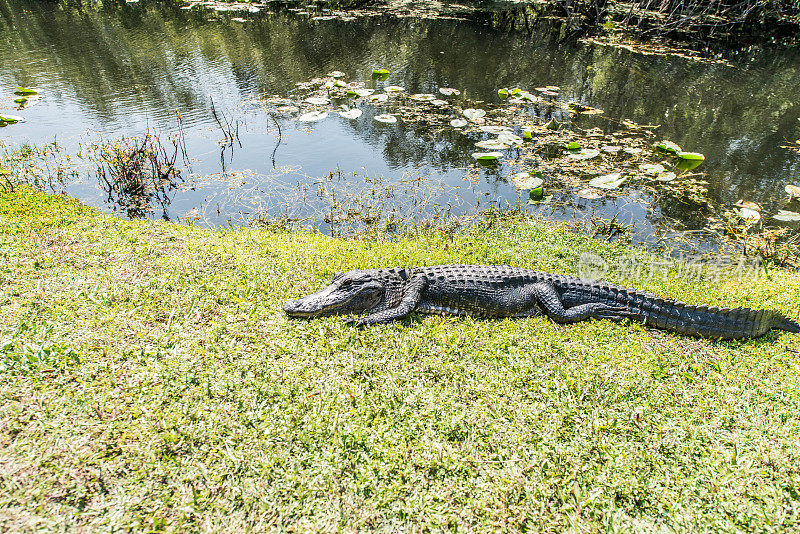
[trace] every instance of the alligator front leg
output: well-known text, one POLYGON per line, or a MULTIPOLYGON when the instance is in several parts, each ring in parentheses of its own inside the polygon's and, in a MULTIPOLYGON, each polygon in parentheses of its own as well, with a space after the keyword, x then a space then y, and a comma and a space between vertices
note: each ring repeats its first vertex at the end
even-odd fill
POLYGON ((412 278, 406 291, 400 303, 397 307, 384 310, 359 319, 355 321, 356 326, 368 325, 388 322, 401 319, 407 316, 415 309, 420 302, 422 293, 427 285, 427 278, 422 274, 417 274, 412 278))
POLYGON ((629 315, 626 306, 612 306, 602 303, 588 303, 575 306, 565 309, 558 293, 550 283, 537 283, 532 288, 536 299, 549 317, 559 323, 571 323, 580 321, 590 318, 620 319, 629 315))

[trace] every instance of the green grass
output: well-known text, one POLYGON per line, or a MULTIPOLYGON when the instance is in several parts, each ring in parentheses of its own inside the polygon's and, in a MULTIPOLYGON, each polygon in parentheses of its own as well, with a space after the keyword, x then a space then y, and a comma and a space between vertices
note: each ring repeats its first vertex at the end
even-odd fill
MULTIPOLYGON (((543 318, 482 321, 455 317, 415 316, 402 322, 361 329, 343 325, 340 319, 287 320, 280 303, 319 288, 335 271, 359 267, 457 262, 502 263, 575 274, 578 254, 588 250, 613 259, 632 252, 620 246, 596 243, 561 227, 537 221, 493 220, 471 231, 388 241, 376 238, 334 239, 319 234, 244 228, 218 231, 151 221, 125 221, 101 214, 72 199, 24 190, 0 195, 0 530, 265 531, 443 530, 507 531, 783 531, 800 529, 800 335, 776 332, 747 342, 712 342, 598 320, 563 327, 543 318)), ((796 316, 800 306, 800 275, 774 269, 769 278, 690 282, 674 272, 665 279, 612 279, 689 302, 770 307, 796 316)))

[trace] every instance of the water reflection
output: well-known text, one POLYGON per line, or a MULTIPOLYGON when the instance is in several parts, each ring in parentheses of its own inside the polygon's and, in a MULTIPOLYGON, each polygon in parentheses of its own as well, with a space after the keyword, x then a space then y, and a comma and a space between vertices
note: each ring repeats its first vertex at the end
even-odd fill
MULTIPOLYGON (((176 130, 175 109, 183 116, 187 147, 196 175, 219 174, 225 181, 171 190, 172 212, 180 214, 256 187, 246 176, 263 175, 283 166, 302 166, 297 178, 323 176, 335 169, 375 176, 427 175, 451 185, 461 184, 471 163, 472 139, 447 132, 434 135, 421 125, 400 125, 389 129, 371 120, 369 113, 356 123, 332 118, 307 130, 283 118, 279 136, 271 118, 252 100, 271 94, 286 95, 296 83, 335 69, 366 81, 373 67, 390 69, 391 81, 413 92, 434 92, 439 86, 458 87, 468 97, 494 103, 497 87, 559 85, 562 97, 605 110, 609 118, 628 118, 643 124, 658 124, 657 136, 706 155, 703 167, 713 201, 728 206, 741 199, 753 200, 773 211, 782 205, 785 185, 800 176, 800 156, 778 147, 786 140, 800 138, 800 60, 794 53, 761 53, 756 60, 731 66, 696 63, 677 58, 639 55, 607 47, 563 43, 564 28, 535 26, 532 19, 497 12, 471 21, 395 19, 383 17, 315 22, 288 12, 252 15, 247 23, 231 22, 230 16, 151 1, 93 9, 72 5, 0 0, 0 68, 5 73, 0 88, 7 95, 15 84, 42 88, 42 102, 24 112, 28 121, 2 133, 21 140, 50 141, 55 133, 63 144, 75 144, 88 129, 106 136, 136 135, 151 127, 166 132, 176 130), (212 104, 233 121, 242 120, 238 144, 220 156, 222 132, 212 113, 212 104), (515 34, 500 30, 510 26, 526 30, 515 34)), ((703 219, 695 208, 677 203, 671 195, 657 195, 650 210, 628 209, 643 235, 664 217, 675 217, 691 227, 702 227, 703 219)), ((496 201, 515 202, 516 192, 496 178, 504 174, 482 173, 478 196, 494 195, 496 201)), ((578 127, 600 126, 607 133, 619 128, 618 122, 594 117, 578 121, 578 127)), ((241 212, 222 209, 206 223, 221 224, 241 216, 241 212)), ((92 204, 103 205, 96 189, 76 187, 74 192, 92 204)), ((592 208, 611 214, 619 207, 611 203, 589 202, 592 208)), ((264 202, 270 191, 267 187, 246 200, 253 205, 264 202)), ((126 209, 129 216, 141 215, 142 211, 126 209)))

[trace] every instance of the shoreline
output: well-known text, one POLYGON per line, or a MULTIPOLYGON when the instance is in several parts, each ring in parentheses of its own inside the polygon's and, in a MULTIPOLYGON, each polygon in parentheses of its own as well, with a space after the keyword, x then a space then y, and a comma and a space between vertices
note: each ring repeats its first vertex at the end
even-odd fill
MULTIPOLYGON (((7 491, 0 522, 8 530, 108 529, 195 530, 299 529, 328 531, 367 528, 513 530, 600 529, 611 523, 624 529, 797 528, 794 488, 799 482, 800 335, 772 331, 763 338, 741 342, 716 342, 649 330, 637 324, 591 321, 562 327, 543 317, 484 321, 458 317, 415 316, 396 324, 356 330, 335 317, 311 321, 287 320, 280 303, 323 286, 334 272, 358 267, 450 263, 508 264, 577 275, 581 253, 646 261, 652 257, 638 249, 591 240, 557 224, 529 219, 491 219, 468 230, 387 241, 376 237, 335 238, 316 233, 245 227, 216 230, 152 220, 129 221, 103 214, 65 195, 49 195, 25 187, 0 195, 0 399, 0 479, 7 491)), ((670 265, 657 276, 615 272, 609 280, 697 304, 774 308, 796 318, 800 307, 800 275, 775 267, 763 275, 692 279, 670 265)))

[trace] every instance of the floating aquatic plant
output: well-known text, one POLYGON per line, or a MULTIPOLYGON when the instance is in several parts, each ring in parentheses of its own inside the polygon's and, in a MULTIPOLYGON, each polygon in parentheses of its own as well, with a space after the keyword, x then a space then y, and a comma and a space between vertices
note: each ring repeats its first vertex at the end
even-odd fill
POLYGON ((510 132, 501 132, 498 136, 498 141, 514 146, 518 146, 523 143, 523 139, 520 137, 510 132))
POLYGON ((613 173, 594 178, 589 181, 589 185, 597 188, 610 190, 619 188, 626 180, 627 176, 620 173, 613 173))
POLYGON ((382 123, 396 123, 398 119, 394 116, 390 114, 381 114, 376 116, 375 115, 374 120, 382 123))
POLYGON ((526 190, 531 190, 542 187, 543 183, 542 173, 539 170, 534 172, 525 172, 517 173, 511 176, 511 182, 516 188, 526 190))
POLYGON ((601 198, 603 195, 599 192, 593 189, 585 188, 578 191, 577 194, 580 198, 591 200, 601 198))
POLYGON ((488 150, 505 150, 510 148, 510 145, 498 140, 485 140, 474 143, 476 147, 481 148, 488 150))
POLYGON ((638 166, 639 170, 646 174, 655 176, 665 171, 665 167, 662 164, 644 163, 638 166))
POLYGON ((758 221, 762 218, 759 212, 753 209, 745 207, 742 207, 737 210, 738 215, 744 219, 752 221, 758 221))
POLYGON ((785 191, 789 194, 790 198, 800 198, 800 186, 791 184, 785 186, 785 191))
POLYGON ((482 161, 494 161, 501 157, 502 157, 502 153, 494 151, 496 152, 476 152, 472 153, 472 157, 477 160, 482 161))
POLYGON ((297 119, 297 121, 302 122, 314 122, 325 119, 329 114, 326 112, 317 111, 313 111, 300 115, 297 119))
POLYGON ((24 118, 19 116, 11 115, 0 115, 0 127, 3 127, 9 124, 15 124, 19 122, 24 122, 24 118))
POLYGON ((665 182, 670 182, 676 179, 677 177, 676 173, 671 171, 666 171, 660 172, 654 178, 658 181, 665 182))
POLYGON ((800 221, 800 213, 795 212, 786 210, 778 210, 778 213, 775 215, 773 215, 773 219, 785 222, 793 222, 800 221))
POLYGON ((663 141, 656 143, 655 147, 660 150, 677 155, 681 153, 682 151, 681 147, 671 141, 663 140, 663 141))
POLYGON ((463 119, 453 119, 450 121, 450 125, 455 128, 461 128, 467 125, 468 123, 469 122, 463 119))
POLYGON ((339 112, 339 115, 345 118, 353 120, 358 118, 364 113, 359 109, 356 108, 348 110, 339 112))
POLYGON ((472 121, 485 117, 486 111, 481 109, 467 108, 462 111, 463 116, 472 121))
POLYGON ((330 103, 330 99, 326 97, 309 97, 304 100, 304 101, 311 104, 316 105, 326 105, 330 103))
POLYGON ((442 87, 438 89, 440 93, 447 96, 453 96, 453 95, 457 96, 461 94, 461 92, 457 89, 446 87, 442 87))
POLYGON ((600 155, 600 151, 596 149, 588 149, 584 148, 575 153, 568 154, 569 158, 577 160, 585 160, 592 159, 600 155))

